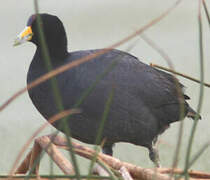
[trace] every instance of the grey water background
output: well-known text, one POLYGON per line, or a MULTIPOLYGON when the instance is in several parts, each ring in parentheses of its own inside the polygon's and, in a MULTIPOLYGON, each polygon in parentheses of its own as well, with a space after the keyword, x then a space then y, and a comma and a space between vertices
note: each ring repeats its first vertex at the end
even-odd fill
MULTIPOLYGON (((69 51, 107 47, 113 43, 120 40, 144 25, 160 14, 175 2, 166 0, 108 0, 104 1, 92 0, 63 0, 61 1, 51 0, 40 1, 40 11, 57 15, 63 21, 68 37, 68 43, 69 51)), ((18 90, 26 85, 26 76, 28 68, 35 51, 35 46, 30 42, 18 47, 13 47, 13 41, 18 33, 25 27, 28 17, 34 12, 33 1, 23 0, 9 0, 5 1, 1 1, 0 14, 0 105, 18 90)), ((145 32, 156 43, 165 50, 172 60, 176 70, 198 78, 199 78, 199 59, 198 26, 197 18, 198 10, 198 1, 185 0, 168 16, 145 32)), ((0 113, 0 174, 6 174, 10 169, 20 149, 33 132, 45 122, 44 118, 39 114, 32 104, 26 92, 18 98, 0 113)), ((143 167, 154 167, 148 157, 148 153, 145 148, 125 143, 118 143, 114 149, 114 156, 122 160, 139 165, 143 167)), ((210 90, 205 88, 204 100, 202 110, 202 121, 199 122, 193 146, 193 154, 199 150, 203 144, 210 140, 210 90)), ((159 147, 161 163, 163 167, 168 167, 172 164, 178 133, 179 123, 174 123, 164 134, 159 137, 160 141, 159 147)), ((135 47, 130 52, 144 62, 148 64, 152 62, 163 66, 167 65, 164 59, 141 39, 138 37, 119 47, 119 49, 124 50, 134 41, 139 38, 139 40, 135 47)), ((209 27, 203 12, 205 63, 205 81, 210 83, 210 74, 209 70, 210 62, 210 46, 209 42, 210 38, 209 27)), ((197 108, 199 93, 199 84, 190 81, 179 77, 180 81, 187 87, 186 92, 192 98, 189 102, 193 108, 197 108)), ((183 167, 186 153, 186 149, 193 121, 186 119, 184 125, 184 133, 182 146, 179 167, 183 167)), ((210 149, 207 149, 193 166, 193 169, 206 171, 210 171, 210 149)), ((49 167, 49 161, 46 155, 41 163, 41 173, 46 174, 49 167)), ((81 165, 81 171, 86 172, 88 161, 80 158, 81 165)), ((55 129, 48 127, 41 135, 48 134, 55 129)), ((55 167, 56 173, 60 171, 55 167)), ((208 7, 210 8, 210 3, 207 2, 208 7)))

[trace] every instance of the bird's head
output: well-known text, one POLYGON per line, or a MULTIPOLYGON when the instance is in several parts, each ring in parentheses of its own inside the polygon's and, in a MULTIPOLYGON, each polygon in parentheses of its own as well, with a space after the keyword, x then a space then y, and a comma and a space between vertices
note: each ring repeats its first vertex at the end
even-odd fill
POLYGON ((33 43, 37 46, 39 47, 42 42, 45 41, 47 45, 49 50, 56 51, 62 48, 62 50, 66 49, 67 44, 67 40, 65 30, 63 25, 59 18, 56 16, 48 14, 34 14, 36 15, 31 15, 27 22, 27 24, 23 31, 18 35, 14 43, 14 46, 16 46, 24 43, 28 41, 33 43))

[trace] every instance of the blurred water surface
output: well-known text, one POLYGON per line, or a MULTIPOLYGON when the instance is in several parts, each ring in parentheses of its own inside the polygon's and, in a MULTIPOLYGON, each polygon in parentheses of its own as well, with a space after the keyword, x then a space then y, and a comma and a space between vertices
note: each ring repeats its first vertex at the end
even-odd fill
MULTIPOLYGON (((63 0, 61 1, 51 0, 40 1, 40 11, 57 15, 63 21, 68 37, 68 46, 70 51, 85 49, 103 48, 123 38, 141 27, 160 14, 175 2, 164 0, 159 1, 145 0, 117 0, 113 1, 109 0, 104 1, 92 0, 63 0)), ((1 40, 0 47, 0 105, 15 92, 26 85, 26 74, 30 63, 35 51, 35 46, 30 43, 14 48, 13 41, 18 33, 23 29, 29 16, 34 12, 33 1, 24 0, 20 1, 16 0, 8 0, 1 3, 0 10, 0 20, 1 24, 0 29, 1 40)), ((199 78, 199 61, 198 28, 197 14, 198 14, 198 1, 184 0, 170 15, 154 26, 145 32, 155 42, 166 51, 173 61, 176 70, 199 78)), ((26 92, 25 93, 0 113, 0 174, 6 174, 11 167, 21 147, 32 133, 45 122, 45 121, 33 106, 26 92)), ((126 161, 140 165, 144 167, 151 167, 153 166, 148 157, 148 153, 145 148, 123 143, 115 145, 114 156, 126 161)), ((209 110, 210 102, 210 90, 205 87, 205 93, 202 111, 202 121, 199 122, 195 138, 193 149, 193 153, 197 152, 202 145, 210 140, 210 114, 209 110)), ((172 162, 178 133, 179 123, 174 123, 160 138, 159 150, 162 166, 170 166, 172 162)), ((146 63, 154 63, 166 66, 166 62, 161 58, 159 54, 144 42, 140 38, 138 42, 130 52, 146 63)), ((210 73, 208 69, 210 62, 209 28, 204 16, 204 33, 205 45, 204 43, 205 57, 205 81, 210 82, 210 73)), ((185 84, 187 93, 191 98, 190 103, 192 107, 196 108, 198 103, 199 85, 185 79, 179 78, 181 82, 185 84)), ((186 119, 185 123, 183 143, 181 149, 181 153, 179 167, 183 167, 187 144, 192 124, 191 120, 186 119)), ((193 167, 193 169, 206 171, 210 171, 210 151, 208 148, 193 167)), ((49 159, 45 157, 41 165, 41 173, 47 173, 49 159)), ((85 173, 88 161, 79 158, 82 164, 81 169, 85 173)), ((133 42, 129 42, 118 48, 123 50, 133 42)), ((46 134, 51 132, 51 128, 47 128, 42 134, 46 134)), ((59 172, 56 166, 54 171, 59 172)), ((210 7, 210 3, 206 4, 210 7)))

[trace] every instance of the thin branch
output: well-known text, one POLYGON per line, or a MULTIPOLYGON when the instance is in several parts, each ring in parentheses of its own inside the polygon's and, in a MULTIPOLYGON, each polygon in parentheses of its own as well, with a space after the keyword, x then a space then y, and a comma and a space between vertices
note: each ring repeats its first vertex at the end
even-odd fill
MULTIPOLYGON (((48 175, 40 175, 40 180, 45 180, 52 179, 57 180, 55 179, 64 180, 75 179, 76 177, 75 175, 71 176, 73 175, 52 175, 54 176, 48 175)), ((25 180, 26 176, 27 177, 31 179, 37 180, 37 176, 33 175, 28 176, 26 175, 20 175, 12 176, 4 175, 0 175, 0 179, 3 180, 8 180, 10 178, 12 179, 25 180)), ((99 176, 91 175, 90 178, 93 179, 110 179, 110 177, 108 176, 99 176)), ((81 179, 86 179, 90 176, 84 175, 80 175, 81 179)))
MULTIPOLYGON (((201 172, 199 171, 190 170, 187 172, 188 174, 191 178, 204 179, 210 179, 210 173, 201 172)), ((185 172, 181 169, 164 168, 163 168, 158 168, 157 171, 162 174, 170 174, 172 172, 177 175, 180 175, 184 173, 185 172)))
MULTIPOLYGON (((201 81, 197 79, 187 75, 173 70, 162 66, 156 64, 150 63, 150 66, 164 70, 180 76, 185 78, 191 80, 200 84, 203 83, 201 81)), ((210 84, 209 83, 205 83, 204 81, 203 85, 207 87, 210 87, 210 84)))
MULTIPOLYGON (((172 172, 175 174, 183 174, 183 170, 179 169, 164 168, 146 169, 125 162, 121 162, 121 161, 113 157, 101 153, 98 154, 98 160, 97 158, 98 163, 102 163, 103 162, 111 167, 116 170, 120 170, 124 166, 132 176, 133 178, 138 179, 142 179, 146 180, 147 179, 154 178, 156 171, 157 173, 157 177, 163 179, 167 177, 168 176, 159 176, 160 174, 158 173, 165 174, 169 174, 172 172)), ((95 155, 95 151, 87 147, 85 147, 77 143, 73 143, 73 146, 77 154, 83 157, 90 159, 95 155)), ((59 136, 53 137, 53 135, 49 135, 47 139, 52 139, 53 141, 52 143, 56 145, 55 149, 56 148, 61 148, 67 150, 69 150, 68 146, 67 148, 67 143, 65 139, 59 136)), ((191 171, 188 171, 189 176, 193 178, 201 178, 210 179, 210 174, 202 172, 189 170, 191 171)), ((52 177, 57 177, 61 178, 61 176, 56 176, 56 175, 52 177)), ((45 140, 47 136, 44 136, 45 140)), ((109 177, 105 178, 108 179, 109 177)))
POLYGON ((61 119, 62 118, 70 115, 71 114, 79 113, 81 111, 74 109, 70 110, 67 110, 55 115, 56 116, 54 116, 50 118, 49 118, 48 122, 44 123, 39 129, 35 131, 25 144, 23 146, 16 158, 14 163, 10 171, 9 175, 13 175, 18 163, 19 163, 19 162, 25 151, 29 146, 33 139, 43 130, 48 126, 56 121, 61 119))
MULTIPOLYGON (((104 170, 100 165, 96 164, 96 165, 93 169, 93 174, 96 174, 102 176, 107 176, 108 178, 109 174, 108 175, 107 171, 104 170)), ((91 175, 90 175, 89 174, 87 179, 92 179, 88 177, 90 176, 91 177, 91 175)), ((105 177, 104 179, 106 179, 105 177)))
POLYGON ((74 168, 71 164, 60 152, 53 143, 52 144, 50 140, 47 136, 43 136, 43 137, 36 139, 35 143, 39 144, 40 147, 45 150, 48 154, 53 160, 57 165, 63 172, 65 174, 69 175, 73 175, 74 173, 74 168))
MULTIPOLYGON (((126 167, 126 168, 132 176, 133 177, 138 179, 151 180, 155 177, 158 178, 155 180, 160 180, 160 179, 164 180, 168 180, 170 179, 168 176, 157 173, 153 170, 151 169, 147 169, 139 167, 129 163, 123 162, 118 159, 108 155, 106 155, 102 153, 98 153, 97 160, 98 163, 103 162, 112 168, 116 170, 119 170, 122 166, 126 167)), ((87 147, 85 147, 75 142, 73 142, 74 152, 81 156, 87 158, 91 160, 95 154, 96 153, 94 150, 87 147)), ((57 136, 56 138, 55 136, 53 143, 59 147, 63 149, 69 150, 68 149, 68 147, 66 147, 66 140, 63 138, 59 136, 57 136)))
POLYGON ((133 180, 133 179, 127 169, 123 166, 122 166, 119 171, 121 174, 124 180, 133 180))

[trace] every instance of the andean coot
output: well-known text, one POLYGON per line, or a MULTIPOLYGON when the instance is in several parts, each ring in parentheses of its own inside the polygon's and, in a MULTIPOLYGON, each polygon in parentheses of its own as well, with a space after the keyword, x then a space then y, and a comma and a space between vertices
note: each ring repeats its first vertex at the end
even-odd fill
MULTIPOLYGON (((142 62, 135 56, 119 50, 114 49, 110 51, 61 74, 56 77, 65 110, 73 107, 81 96, 95 81, 97 77, 105 71, 114 61, 119 60, 115 68, 99 81, 99 82, 91 93, 80 106, 81 114, 74 114, 68 122, 68 125, 71 131, 72 137, 87 143, 94 144, 96 140, 96 136, 104 110, 105 105, 112 89, 114 86, 114 94, 111 105, 101 138, 107 138, 103 147, 103 152, 112 156, 112 146, 117 142, 128 142, 137 145, 148 147, 150 159, 159 167, 159 162, 158 153, 153 145, 156 140, 158 135, 164 131, 170 124, 180 119, 180 103, 177 93, 177 88, 172 75, 156 69, 142 62)), ((99 51, 99 49, 93 50, 84 50, 72 52, 67 52, 67 37, 62 23, 58 17, 48 14, 41 14, 42 25, 52 64, 54 69, 83 57, 99 51)), ((36 51, 30 66, 27 77, 27 83, 30 83, 42 75, 48 72, 43 59, 42 52, 39 40, 39 34, 37 28, 37 15, 32 15, 29 19, 26 27, 16 40, 16 44, 20 44, 26 41, 32 41, 37 47, 36 51)), ((37 109, 46 119, 58 113, 53 97, 51 85, 49 81, 47 81, 28 91, 30 98, 37 109)), ((184 116, 190 117, 194 119, 196 114, 184 99, 183 108, 184 106, 184 116)), ((58 130, 63 131, 58 122, 53 124, 58 130)), ((190 98, 183 93, 185 100, 190 98)), ((178 85, 183 88, 182 84, 178 85)))

